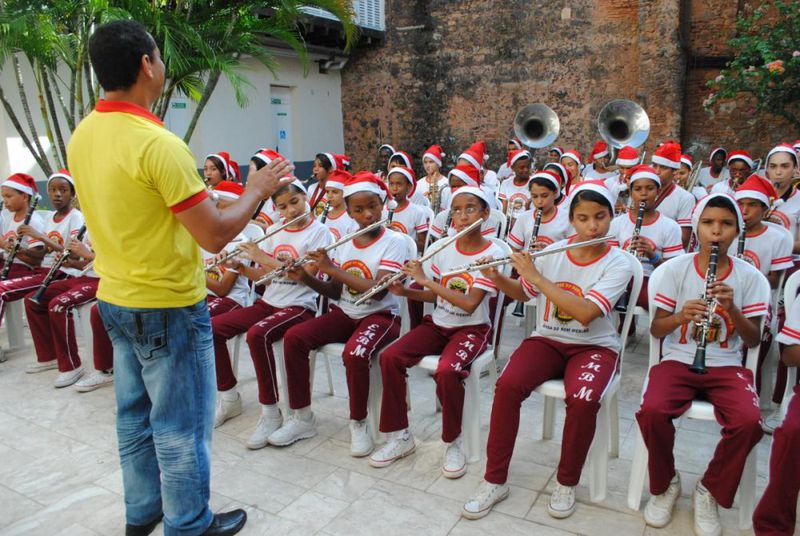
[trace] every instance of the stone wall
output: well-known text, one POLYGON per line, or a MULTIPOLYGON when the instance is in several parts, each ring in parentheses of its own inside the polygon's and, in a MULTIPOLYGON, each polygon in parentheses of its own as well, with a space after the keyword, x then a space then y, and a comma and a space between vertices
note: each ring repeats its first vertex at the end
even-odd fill
MULTIPOLYGON (((708 92, 703 81, 717 75, 714 69, 695 69, 687 62, 696 55, 721 56, 730 53, 726 49, 736 13, 736 3, 718 1, 662 0, 645 1, 621 0, 524 1, 460 0, 386 0, 387 34, 381 46, 356 51, 342 73, 342 98, 346 152, 353 157, 356 169, 374 167, 375 148, 383 142, 412 153, 419 171, 421 153, 432 143, 440 143, 451 158, 476 139, 484 139, 489 147, 489 166, 496 168, 505 159, 505 146, 516 111, 527 103, 544 102, 554 109, 562 121, 558 146, 575 147, 585 154, 597 138, 596 117, 603 104, 614 98, 634 99, 646 109, 651 121, 651 134, 647 144, 648 152, 660 139, 678 138, 702 151, 711 143, 716 121, 730 125, 730 116, 740 114, 742 105, 721 114, 715 122, 700 107, 708 92)), ((731 146, 743 143, 752 131, 725 127, 721 141, 731 146)))

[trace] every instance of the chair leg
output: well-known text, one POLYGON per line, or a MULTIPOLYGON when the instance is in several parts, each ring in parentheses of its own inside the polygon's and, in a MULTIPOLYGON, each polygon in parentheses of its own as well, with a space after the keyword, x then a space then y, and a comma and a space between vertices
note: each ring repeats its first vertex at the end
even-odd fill
POLYGON ((618 391, 615 391, 608 401, 609 419, 609 455, 615 458, 619 458, 620 433, 619 432, 619 404, 618 391))
POLYGON ((628 507, 639 512, 647 470, 647 462, 648 452, 641 433, 636 423, 636 443, 631 468, 628 491, 628 507))
POLYGON ((496 386, 498 379, 498 370, 497 372, 498 362, 495 356, 491 361, 488 366, 489 366, 489 374, 491 383, 490 390, 491 398, 494 399, 494 394, 496 386))
POLYGON ((233 343, 232 366, 234 376, 238 381, 238 369, 241 346, 242 335, 234 336, 233 343))
POLYGON ((595 436, 589 454, 589 470, 590 500, 596 503, 605 500, 607 489, 608 459, 609 445, 610 413, 606 403, 603 403, 597 416, 595 436))
MULTIPOLYGON (((273 344, 273 352, 276 370, 276 377, 279 400, 278 404, 285 418, 288 417, 290 410, 288 400, 288 386, 285 365, 285 361, 283 339, 273 344)), ((313 381, 313 367, 311 375, 313 381)))
POLYGON ((327 376, 328 388, 328 394, 333 397, 335 393, 332 375, 332 369, 331 365, 330 356, 326 354, 324 354, 325 363, 324 361, 327 376))
POLYGON ((752 518, 756 504, 756 500, 755 495, 756 489, 757 455, 757 447, 754 446, 747 458, 740 482, 739 489, 739 526, 742 531, 749 531, 752 527, 752 518))
MULTIPOLYGON (((310 382, 310 390, 313 394, 315 380, 316 364, 316 357, 320 352, 315 351, 311 351, 309 357, 310 382)), ((324 358, 328 356, 323 355, 324 358)))
POLYGON ((462 432, 468 463, 474 463, 479 461, 480 457, 480 371, 473 369, 465 382, 465 395, 462 422, 462 432))
POLYGON ((759 397, 762 409, 768 409, 771 405, 773 394, 774 384, 775 364, 780 358, 778 351, 778 343, 773 336, 771 344, 761 368, 761 391, 759 397))
POLYGON ((555 405, 556 399, 551 397, 545 396, 544 401, 543 421, 542 438, 544 440, 551 440, 554 435, 555 405))
POLYGON ((382 392, 382 379, 381 370, 379 364, 379 353, 372 361, 370 368, 370 380, 368 406, 368 421, 371 428, 371 434, 374 442, 378 442, 382 435, 379 429, 382 392))
POLYGON ((6 315, 6 322, 9 345, 9 349, 23 348, 24 344, 24 329, 23 314, 24 308, 22 300, 17 300, 7 304, 6 315))

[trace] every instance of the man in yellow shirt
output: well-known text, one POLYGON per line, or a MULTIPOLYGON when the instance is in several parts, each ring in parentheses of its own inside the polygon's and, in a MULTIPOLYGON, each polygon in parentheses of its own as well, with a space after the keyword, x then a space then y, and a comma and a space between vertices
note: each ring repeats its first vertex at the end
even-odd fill
POLYGON ((75 130, 68 149, 68 159, 96 255, 95 268, 101 279, 97 295, 101 314, 114 347, 114 366, 117 407, 117 430, 126 506, 126 536, 138 536, 150 534, 163 516, 165 536, 233 535, 245 525, 246 513, 240 510, 214 515, 209 508, 210 452, 216 390, 211 326, 205 300, 206 288, 199 247, 217 253, 247 225, 259 202, 281 187, 293 168, 287 161, 276 161, 250 176, 245 192, 237 202, 221 210, 212 202, 196 170, 194 157, 184 142, 168 131, 149 110, 162 92, 166 70, 156 43, 144 27, 134 21, 116 21, 97 28, 90 40, 90 59, 106 96, 75 130))

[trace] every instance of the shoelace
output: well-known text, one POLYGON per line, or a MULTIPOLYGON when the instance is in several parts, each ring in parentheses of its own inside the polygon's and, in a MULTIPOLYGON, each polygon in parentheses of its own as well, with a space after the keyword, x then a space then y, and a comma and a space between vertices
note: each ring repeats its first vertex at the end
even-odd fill
POLYGON ((564 502, 570 497, 571 493, 571 489, 565 486, 557 484, 555 489, 553 493, 553 498, 554 502, 564 502))
POLYGON ((486 502, 494 493, 497 487, 485 481, 481 485, 481 486, 476 497, 476 502, 482 504, 486 502))
POLYGON ((714 516, 714 511, 715 501, 712 495, 708 492, 698 492, 699 497, 700 501, 699 501, 704 517, 709 517, 714 516))

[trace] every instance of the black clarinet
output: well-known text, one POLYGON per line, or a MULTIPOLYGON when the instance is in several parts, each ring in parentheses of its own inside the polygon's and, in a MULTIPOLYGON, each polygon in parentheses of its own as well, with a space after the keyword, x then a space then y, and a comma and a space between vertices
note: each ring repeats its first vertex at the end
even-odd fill
POLYGON ((744 258, 745 249, 746 241, 746 233, 744 229, 741 230, 738 240, 737 249, 737 258, 742 259, 744 258))
MULTIPOLYGON (((542 218, 542 210, 537 210, 536 213, 534 224, 528 248, 529 253, 532 253, 537 241, 542 218)), ((515 306, 514 310, 512 312, 512 316, 520 318, 524 317, 524 302, 518 301, 515 306)))
MULTIPOLYGON (((638 209, 637 216, 633 232, 628 247, 626 251, 634 256, 638 259, 635 249, 634 244, 638 239, 640 235, 646 205, 645 201, 640 201, 638 209)), ((621 312, 625 312, 628 310, 630 295, 630 291, 626 290, 617 303, 614 310, 621 312)))
POLYGON ((702 298, 707 304, 706 314, 700 324, 695 323, 695 329, 699 334, 699 340, 697 346, 693 363, 689 368, 690 371, 697 374, 707 374, 706 361, 706 348, 711 328, 712 319, 717 303, 716 299, 710 296, 710 285, 716 281, 716 273, 718 260, 719 244, 714 242, 711 250, 708 268, 707 268, 704 294, 702 298))
MULTIPOLYGON (((35 294, 30 300, 37 304, 41 304, 40 302, 48 287, 53 281, 66 260, 70 257, 70 253, 66 248, 66 243, 65 248, 54 262, 50 270, 43 281, 40 285, 35 294)), ((79 230, 75 238, 78 241, 82 241, 86 231, 86 225, 83 225, 79 230)))
POLYGON ((325 224, 330 210, 331 209, 330 202, 326 202, 325 207, 324 205, 323 211, 320 217, 320 223, 325 224))
MULTIPOLYGON (((2 272, 0 275, 0 280, 7 280, 12 264, 20 249, 23 238, 18 236, 7 259, 2 272)), ((32 199, 28 211, 22 225, 29 225, 40 198, 36 195, 32 197, 32 199)))

